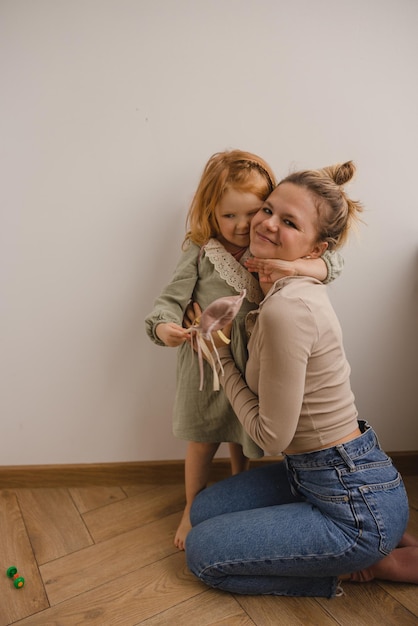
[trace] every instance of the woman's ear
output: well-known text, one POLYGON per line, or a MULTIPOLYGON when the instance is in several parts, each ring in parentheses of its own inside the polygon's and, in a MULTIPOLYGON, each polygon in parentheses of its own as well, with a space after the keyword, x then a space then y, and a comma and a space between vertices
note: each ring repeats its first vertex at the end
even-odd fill
POLYGON ((322 256, 325 251, 328 247, 328 242, 319 242, 311 251, 309 256, 312 258, 318 258, 322 256))

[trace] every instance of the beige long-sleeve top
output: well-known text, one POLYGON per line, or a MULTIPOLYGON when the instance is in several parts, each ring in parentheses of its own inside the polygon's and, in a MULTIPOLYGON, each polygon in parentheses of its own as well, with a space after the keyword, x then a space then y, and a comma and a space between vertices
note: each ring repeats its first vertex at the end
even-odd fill
POLYGON ((252 439, 268 453, 276 455, 290 448, 294 452, 320 449, 349 434, 357 428, 357 413, 350 385, 350 367, 345 356, 340 325, 327 294, 327 288, 315 279, 304 277, 287 277, 276 282, 256 312, 250 313, 247 319, 248 329, 251 334, 248 346, 249 355, 244 379, 236 367, 228 348, 221 348, 219 352, 224 370, 221 382, 225 392, 237 416, 252 439))

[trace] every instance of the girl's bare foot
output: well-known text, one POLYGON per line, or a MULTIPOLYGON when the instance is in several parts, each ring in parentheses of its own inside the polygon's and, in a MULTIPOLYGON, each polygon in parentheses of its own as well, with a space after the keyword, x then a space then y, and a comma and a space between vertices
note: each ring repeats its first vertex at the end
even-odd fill
POLYGON ((190 510, 187 506, 183 513, 181 521, 177 529, 174 541, 174 545, 180 550, 185 550, 185 542, 187 535, 191 529, 190 514, 190 510))

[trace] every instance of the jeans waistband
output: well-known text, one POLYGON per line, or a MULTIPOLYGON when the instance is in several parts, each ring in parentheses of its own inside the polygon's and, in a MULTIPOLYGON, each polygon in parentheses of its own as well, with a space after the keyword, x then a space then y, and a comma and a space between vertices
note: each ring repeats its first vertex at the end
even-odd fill
POLYGON ((380 449, 379 441, 372 427, 366 421, 360 420, 358 422, 359 428, 362 434, 354 439, 345 443, 329 448, 313 452, 291 455, 286 455, 286 459, 289 464, 294 467, 320 467, 333 466, 341 464, 347 464, 348 459, 354 460, 361 457, 374 448, 380 449))

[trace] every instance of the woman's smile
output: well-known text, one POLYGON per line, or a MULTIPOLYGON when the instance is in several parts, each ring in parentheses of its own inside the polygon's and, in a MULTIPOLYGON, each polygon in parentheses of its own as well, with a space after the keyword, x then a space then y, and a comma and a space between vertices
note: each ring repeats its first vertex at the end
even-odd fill
POLYGON ((276 246, 280 245, 274 241, 258 230, 256 230, 255 233, 256 238, 257 238, 263 242, 265 242, 275 246, 276 246))

